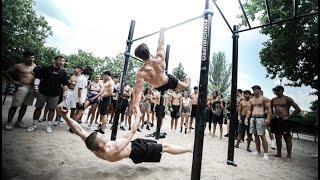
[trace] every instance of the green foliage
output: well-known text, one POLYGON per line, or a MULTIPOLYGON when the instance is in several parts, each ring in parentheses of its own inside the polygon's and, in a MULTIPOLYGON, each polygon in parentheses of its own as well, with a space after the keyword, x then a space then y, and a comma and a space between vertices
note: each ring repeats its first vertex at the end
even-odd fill
MULTIPOLYGON (((185 81, 185 80, 187 77, 187 75, 184 71, 184 66, 183 68, 181 61, 178 66, 178 67, 173 68, 172 73, 175 77, 181 81, 185 81)), ((190 92, 190 88, 189 86, 186 90, 186 91, 190 92)))
POLYGON ((312 111, 313 112, 318 112, 318 105, 319 101, 317 100, 313 101, 309 104, 311 104, 310 108, 312 111))
POLYGON ((216 90, 225 98, 229 96, 231 81, 231 65, 226 62, 226 57, 224 52, 217 52, 219 53, 214 53, 212 59, 210 63, 209 76, 208 88, 210 92, 212 92, 216 90))
POLYGON ((22 55, 23 51, 28 50, 35 52, 37 62, 41 64, 47 64, 45 63, 52 60, 48 57, 51 57, 55 49, 44 47, 44 43, 46 38, 52 34, 51 28, 42 16, 38 17, 35 12, 33 8, 33 0, 4 0, 2 3, 3 8, 2 19, 2 59, 3 64, 2 68, 5 69, 14 64, 23 62, 23 57, 22 55))
MULTIPOLYGON (((318 81, 317 70, 319 69, 318 56, 318 16, 311 16, 298 19, 285 23, 262 28, 261 33, 269 36, 271 38, 268 41, 263 43, 264 47, 260 52, 261 64, 267 69, 267 77, 273 79, 277 77, 281 78, 285 77, 291 81, 291 82, 286 85, 295 86, 310 86, 316 91, 313 93, 318 95, 318 81)), ((293 4, 291 0, 285 0, 283 1, 269 1, 270 11, 272 21, 276 21, 291 18, 293 15, 293 4)), ((258 20, 262 25, 268 22, 267 13, 264 2, 259 0, 246 0, 243 5, 250 20, 258 20), (262 16, 258 16, 259 13, 262 16)), ((300 0, 298 6, 297 14, 300 15, 308 13, 312 10, 318 10, 318 1, 310 0, 300 0)), ((241 25, 246 24, 242 15, 241 14, 242 21, 241 25)))

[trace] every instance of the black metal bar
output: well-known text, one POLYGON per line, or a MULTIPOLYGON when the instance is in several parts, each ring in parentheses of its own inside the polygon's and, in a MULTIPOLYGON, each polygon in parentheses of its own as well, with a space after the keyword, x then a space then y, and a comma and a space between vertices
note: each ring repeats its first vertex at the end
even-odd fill
MULTIPOLYGON (((211 31, 212 13, 205 14, 203 29, 202 45, 201 58, 200 76, 199 89, 198 102, 196 118, 195 123, 195 131, 194 146, 192 166, 191 179, 194 180, 199 180, 201 175, 201 168, 203 148, 204 133, 205 117, 205 112, 207 97, 208 77, 210 57, 210 49, 211 31)), ((209 9, 209 0, 206 0, 205 9, 209 9)))
MULTIPOLYGON (((187 23, 203 17, 203 15, 201 15, 196 17, 195 17, 184 21, 174 25, 170 26, 166 28, 165 29, 166 32, 168 30, 176 27, 187 23)), ((160 29, 159 31, 154 32, 138 38, 131 40, 131 42, 137 41, 153 35, 160 33, 160 29)))
POLYGON ((233 32, 231 27, 227 20, 226 19, 224 15, 217 4, 216 4, 215 0, 213 0, 213 2, 221 15, 224 20, 229 28, 231 32, 233 32))
POLYGON ((270 24, 272 22, 272 18, 270 12, 269 4, 268 0, 265 0, 265 5, 267 10, 268 20, 270 24))
POLYGON ((237 101, 236 97, 237 87, 237 83, 238 63, 238 40, 239 36, 236 32, 237 30, 237 26, 233 26, 233 30, 234 32, 232 38, 233 38, 233 42, 232 61, 232 72, 231 89, 231 93, 230 122, 230 126, 228 134, 229 139, 228 140, 228 151, 227 164, 230 165, 236 166, 236 164, 234 161, 234 151, 235 131, 236 121, 238 120, 237 111, 237 101))
POLYGON ((124 55, 127 56, 131 57, 132 58, 141 62, 143 62, 143 60, 130 54, 129 52, 125 52, 124 55))
POLYGON ((293 17, 296 17, 297 15, 298 5, 297 0, 293 0, 293 17))
MULTIPOLYGON (((161 125, 164 117, 161 116, 165 115, 164 110, 164 95, 165 91, 161 91, 160 100, 159 106, 162 107, 158 110, 161 111, 157 113, 157 124, 155 138, 156 139, 158 140, 160 137, 160 135, 161 125)), ((170 50, 170 45, 167 45, 166 50, 165 62, 166 62, 165 72, 167 75, 168 69, 169 56, 170 50)))
POLYGON ((7 83, 6 82, 5 93, 2 105, 4 105, 8 94, 8 92, 10 88, 8 87, 10 87, 9 83, 7 83))
MULTIPOLYGON (((116 140, 117 131, 118 127, 118 123, 120 114, 120 110, 122 105, 123 87, 127 74, 128 63, 130 56, 126 55, 125 56, 125 60, 124 64, 123 71, 120 83, 120 90, 117 92, 118 94, 116 105, 116 111, 115 113, 112 127, 111 140, 116 140)), ((131 20, 131 22, 128 37, 126 48, 126 52, 130 53, 132 43, 131 41, 133 37, 134 29, 135 25, 135 21, 133 20, 131 20)))
POLYGON ((245 17, 245 19, 250 29, 251 29, 251 26, 248 20, 248 18, 245 11, 241 2, 241 0, 238 0, 240 7, 245 17))
POLYGON ((290 21, 299 19, 300 18, 306 17, 318 14, 318 11, 310 13, 309 13, 302 15, 294 17, 296 18, 291 18, 283 20, 277 21, 270 23, 254 27, 253 27, 250 29, 248 29, 238 30, 237 33, 243 32, 259 28, 270 26, 277 24, 279 24, 290 21))

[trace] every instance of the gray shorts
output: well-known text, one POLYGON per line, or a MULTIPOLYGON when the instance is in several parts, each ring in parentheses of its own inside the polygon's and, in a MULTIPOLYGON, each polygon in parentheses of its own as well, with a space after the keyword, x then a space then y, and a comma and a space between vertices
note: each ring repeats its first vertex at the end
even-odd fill
POLYGON ((43 108, 45 104, 48 109, 55 109, 57 107, 59 100, 59 96, 53 97, 46 96, 40 93, 39 92, 39 97, 38 95, 37 100, 35 106, 37 108, 43 108))
POLYGON ((141 106, 141 110, 146 111, 151 111, 151 103, 147 102, 143 102, 141 106))
POLYGON ((251 117, 250 122, 250 128, 249 133, 254 134, 261 135, 265 135, 265 131, 266 129, 264 121, 266 119, 262 116, 256 117, 252 116, 254 117, 251 117))
POLYGON ((22 105, 31 106, 33 104, 34 98, 34 94, 33 87, 29 86, 19 86, 13 97, 12 104, 11 106, 14 107, 21 107, 22 105))
POLYGON ((184 113, 190 113, 190 109, 189 106, 182 106, 181 112, 184 113))

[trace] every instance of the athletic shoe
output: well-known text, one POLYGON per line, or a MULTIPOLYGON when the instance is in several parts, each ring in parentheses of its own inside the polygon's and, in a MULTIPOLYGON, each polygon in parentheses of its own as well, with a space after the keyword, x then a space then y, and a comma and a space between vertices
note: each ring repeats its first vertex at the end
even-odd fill
POLYGON ((271 140, 271 147, 272 149, 276 149, 276 145, 275 140, 271 140))
POLYGON ((120 129, 124 131, 125 131, 125 128, 122 126, 120 126, 120 129))
POLYGON ((147 130, 150 130, 150 128, 148 124, 146 127, 147 130))
POLYGON ((143 124, 147 124, 147 122, 145 120, 143 124))
POLYGON ((113 121, 111 120, 109 120, 109 124, 113 124, 113 121))
POLYGON ((182 127, 180 127, 180 131, 182 134, 182 127))
POLYGON ((247 149, 248 152, 252 152, 252 150, 248 148, 247 149))
POLYGON ((50 125, 49 124, 46 128, 46 132, 49 133, 53 133, 53 131, 50 125))
POLYGON ((144 128, 144 124, 142 124, 141 127, 142 130, 144 128))
POLYGON ((47 120, 44 118, 42 118, 38 120, 38 122, 42 122, 47 120))
POLYGON ((266 153, 265 153, 262 159, 265 160, 269 160, 268 154, 266 153))
POLYGON ((185 128, 185 134, 187 134, 187 128, 185 128))
POLYGON ((152 123, 151 122, 150 127, 153 127, 155 125, 152 123))
POLYGON ((80 124, 82 124, 82 121, 80 120, 75 121, 78 122, 80 124))
POLYGON ((228 137, 228 133, 224 135, 224 137, 228 137))
MULTIPOLYGON (((130 132, 131 128, 131 127, 129 127, 128 129, 130 132)), ((139 130, 139 129, 138 128, 138 130, 139 130)))
POLYGON ((26 128, 28 126, 26 125, 21 121, 17 121, 15 124, 16 127, 26 128))
POLYGON ((13 130, 12 122, 8 123, 6 123, 4 127, 5 130, 13 130))
POLYGON ((32 132, 36 129, 36 125, 34 125, 29 127, 25 130, 28 132, 32 132))
MULTIPOLYGON (((137 131, 140 132, 142 131, 138 128, 137 131)), ((130 127, 129 129, 131 129, 130 127)))

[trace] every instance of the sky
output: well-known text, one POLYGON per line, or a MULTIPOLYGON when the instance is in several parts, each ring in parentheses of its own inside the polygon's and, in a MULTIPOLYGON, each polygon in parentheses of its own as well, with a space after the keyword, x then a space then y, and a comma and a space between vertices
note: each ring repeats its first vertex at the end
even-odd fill
MULTIPOLYGON (((35 9, 38 15, 44 16, 46 20, 52 28, 53 36, 46 39, 46 45, 57 48, 63 54, 70 54, 75 53, 80 49, 100 57, 114 57, 120 53, 124 53, 131 20, 135 20, 134 39, 159 30, 162 27, 167 27, 197 16, 203 14, 205 6, 205 0, 121 0, 114 1, 100 0, 92 0, 88 1, 84 0, 35 0, 35 9)), ((192 86, 199 86, 202 39, 203 19, 201 18, 165 32, 165 45, 170 44, 169 72, 181 62, 185 71, 191 79, 192 86)), ((274 98, 272 88, 280 84, 280 80, 276 79, 272 80, 266 77, 266 70, 260 63, 259 52, 263 47, 262 43, 269 39, 268 37, 259 33, 260 29, 239 33, 238 70, 238 88, 245 90, 251 90, 251 86, 257 84, 261 86, 265 96, 269 98, 274 98)), ((216 52, 220 51, 225 53, 227 61, 231 64, 232 58, 232 34, 216 8, 212 6, 213 12, 211 34, 211 55, 216 52)), ((313 90, 309 87, 302 87, 298 88, 285 86, 285 90, 284 94, 292 97, 302 110, 309 110, 310 102, 318 97, 308 95, 313 90)), ((230 26, 237 25, 239 21, 236 17, 241 11, 237 0, 218 0, 217 3, 229 22, 230 26)), ((155 54, 157 46, 158 34, 132 43, 131 55, 136 47, 141 43, 147 43, 150 49, 151 53, 155 54)), ((259 25, 258 22, 251 22, 252 26, 259 25)), ((282 85, 289 81, 284 79, 282 85)))

